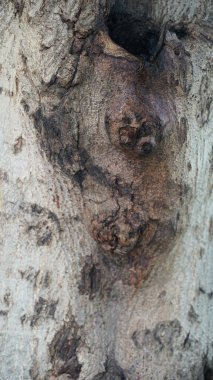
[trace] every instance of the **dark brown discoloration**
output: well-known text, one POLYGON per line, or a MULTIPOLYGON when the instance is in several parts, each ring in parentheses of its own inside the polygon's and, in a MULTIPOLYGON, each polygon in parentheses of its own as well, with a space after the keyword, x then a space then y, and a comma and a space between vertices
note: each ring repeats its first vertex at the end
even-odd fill
POLYGON ((96 263, 93 263, 92 259, 91 257, 87 257, 84 265, 81 272, 81 282, 79 285, 79 289, 81 294, 87 294, 92 298, 94 297, 96 293, 98 293, 101 287, 101 269, 100 264, 96 263))
MULTIPOLYGON (((131 100, 129 99, 128 105, 121 113, 117 113, 116 110, 111 107, 110 112, 106 117, 106 127, 109 134, 110 140, 117 148, 121 148, 128 154, 140 156, 145 156, 151 153, 155 150, 162 139, 163 133, 162 127, 157 119, 153 119, 152 115, 148 113, 148 111, 144 110, 144 114, 141 113, 141 107, 136 108, 135 104, 131 104, 131 100)), ((117 101, 115 104, 116 108, 118 107, 117 101)))
POLYGON ((73 380, 77 380, 81 371, 81 366, 78 361, 77 352, 78 346, 80 342, 80 338, 78 334, 78 328, 74 322, 69 324, 65 324, 55 335, 50 345, 49 349, 51 361, 53 365, 53 373, 57 376, 64 374, 70 375, 73 380))
POLYGON ((104 250, 114 253, 121 254, 128 253, 134 248, 137 243, 139 238, 143 233, 146 227, 146 223, 142 216, 132 210, 124 209, 123 212, 116 213, 112 213, 111 215, 104 214, 100 214, 92 220, 92 233, 94 237, 101 245, 104 250))
POLYGON ((204 380, 213 380, 213 369, 209 368, 208 369, 207 365, 204 371, 205 372, 204 375, 205 375, 204 380))
POLYGON ((122 278, 127 283, 129 283, 129 271, 130 267, 128 261, 125 257, 114 255, 112 260, 108 253, 104 254, 100 253, 95 258, 91 256, 87 256, 84 261, 82 266, 81 275, 81 279, 79 285, 79 290, 81 294, 88 295, 90 300, 94 299, 96 297, 101 297, 110 293, 112 289, 114 284, 118 278, 122 278), (121 265, 124 260, 126 265, 121 265))
POLYGON ((111 359, 110 359, 106 361, 105 366, 105 371, 96 375, 93 379, 94 380, 126 380, 126 377, 123 370, 122 369, 116 362, 115 360, 111 359))
POLYGON ((183 145, 186 141, 187 137, 188 125, 188 121, 185 117, 181 117, 180 121, 179 136, 180 145, 183 145))
MULTIPOLYGON (((175 115, 169 112, 167 101, 169 97, 169 89, 164 88, 167 82, 163 72, 157 74, 152 66, 142 72, 138 72, 139 61, 132 56, 124 52, 111 42, 105 35, 101 33, 96 38, 95 44, 100 48, 98 55, 93 55, 94 66, 98 68, 98 72, 101 77, 103 89, 104 78, 108 78, 107 83, 112 93, 106 97, 105 108, 106 109, 104 122, 109 141, 101 146, 102 152, 98 149, 96 155, 90 149, 89 145, 86 145, 86 149, 94 161, 99 163, 100 167, 107 169, 108 189, 111 185, 112 194, 105 190, 108 198, 107 211, 100 207, 100 212, 92 216, 89 222, 91 232, 103 250, 113 253, 143 252, 144 258, 150 252, 148 263, 151 259, 151 245, 157 244, 157 236, 161 235, 161 242, 163 235, 162 225, 174 225, 172 213, 172 203, 178 203, 178 187, 172 182, 168 166, 168 162, 172 160, 172 155, 170 151, 166 152, 167 139, 171 132, 166 125, 165 120, 170 118, 170 129, 174 123, 175 115), (114 189, 112 177, 124 180, 131 188, 131 193, 124 195, 114 189), (155 232, 149 236, 153 226, 155 232), (119 153, 121 149, 124 154, 119 153), (169 198, 166 192, 170 193, 169 198), (154 95, 156 104, 153 100, 154 95)), ((88 188, 94 186, 88 177, 83 183, 83 188, 88 195, 88 188)), ((169 228, 164 228, 164 234, 168 244, 169 240, 169 228)), ((174 128, 173 140, 178 137, 174 128)), ((85 207, 90 207, 89 203, 85 201, 85 207)), ((176 140, 177 146, 180 141, 176 140)))
MULTIPOLYGON (((97 241, 99 253, 106 254, 113 260, 117 254, 129 257, 122 259, 129 271, 128 277, 123 269, 122 280, 135 286, 146 278, 158 258, 167 253, 179 230, 178 210, 187 195, 179 190, 184 187, 174 179, 173 170, 176 155, 187 139, 187 120, 182 119, 178 122, 173 101, 175 93, 180 90, 178 86, 171 85, 171 74, 176 78, 176 72, 181 66, 182 46, 165 42, 158 51, 154 61, 149 60, 155 51, 150 47, 141 58, 121 44, 117 46, 102 28, 85 40, 77 33, 72 48, 79 57, 78 69, 81 73, 78 87, 68 88, 59 99, 58 105, 47 113, 44 108, 39 108, 32 116, 42 146, 51 162, 56 165, 80 187, 84 205, 84 219, 93 238, 97 241), (84 76, 84 63, 88 69, 84 76), (74 107, 77 99, 78 107, 74 107)), ((38 245, 51 244, 52 234, 43 235, 37 239, 38 245)), ((160 32, 158 27, 153 35, 156 39, 160 32)))

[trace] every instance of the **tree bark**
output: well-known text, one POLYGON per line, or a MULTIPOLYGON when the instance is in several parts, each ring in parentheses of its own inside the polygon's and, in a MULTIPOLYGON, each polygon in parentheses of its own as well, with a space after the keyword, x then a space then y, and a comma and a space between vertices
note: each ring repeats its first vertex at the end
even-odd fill
POLYGON ((8 0, 0 3, 1 30, 0 79, 1 114, 0 193, 1 218, 0 223, 1 264, 0 313, 1 338, 0 353, 0 380, 7 380, 76 380, 151 380, 201 380, 213 378, 213 261, 213 194, 212 190, 213 144, 211 91, 212 65, 211 4, 210 0, 180 1, 176 4, 170 0, 129 1, 83 0, 34 1, 8 0))

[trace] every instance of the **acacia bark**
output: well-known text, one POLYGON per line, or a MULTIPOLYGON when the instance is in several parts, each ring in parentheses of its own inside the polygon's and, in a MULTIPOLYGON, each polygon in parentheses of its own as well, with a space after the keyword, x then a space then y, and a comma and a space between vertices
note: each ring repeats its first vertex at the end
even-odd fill
POLYGON ((64 0, 54 1, 8 0, 0 3, 1 33, 0 62, 1 132, 0 145, 0 205, 1 209, 0 232, 1 256, 0 322, 1 330, 0 359, 0 380, 66 380, 70 379, 91 380, 151 380, 198 380, 211 379, 213 371, 213 261, 213 200, 212 183, 213 161, 212 98, 211 29, 212 12, 210 0, 180 1, 175 6, 172 0, 111 0, 64 0))

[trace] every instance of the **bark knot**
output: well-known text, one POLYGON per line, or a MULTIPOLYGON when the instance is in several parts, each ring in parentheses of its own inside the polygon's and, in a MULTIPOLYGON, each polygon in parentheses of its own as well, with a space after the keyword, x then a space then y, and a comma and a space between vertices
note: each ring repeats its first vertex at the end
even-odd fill
POLYGON ((101 246, 104 250, 112 253, 125 254, 129 253, 136 245, 140 237, 143 233, 146 227, 146 223, 142 216, 138 213, 131 210, 124 210, 119 213, 115 212, 108 216, 107 213, 101 213, 98 215, 96 215, 92 221, 92 233, 94 238, 101 246))
MULTIPOLYGON (((134 112, 128 115, 128 109, 127 112, 123 114, 123 112, 118 113, 117 115, 113 113, 107 114, 105 121, 107 130, 111 141, 116 147, 121 148, 127 153, 130 153, 139 156, 145 156, 153 152, 157 147, 161 141, 163 136, 163 129, 158 119, 153 117, 135 113, 134 112)), ((128 108, 128 105, 125 107, 128 108)))

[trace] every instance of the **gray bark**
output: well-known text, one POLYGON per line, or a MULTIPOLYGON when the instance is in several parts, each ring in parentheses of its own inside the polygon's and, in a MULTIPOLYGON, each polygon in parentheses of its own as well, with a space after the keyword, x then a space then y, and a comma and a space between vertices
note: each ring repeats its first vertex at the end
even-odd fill
POLYGON ((170 0, 135 1, 76 0, 44 1, 16 0, 0 2, 1 33, 0 66, 1 127, 0 132, 0 245, 1 270, 0 307, 0 380, 66 380, 70 379, 89 380, 113 379, 140 380, 198 380, 211 379, 213 368, 213 261, 213 197, 212 188, 213 154, 212 107, 211 18, 212 12, 210 0, 180 1, 176 4, 170 0))

